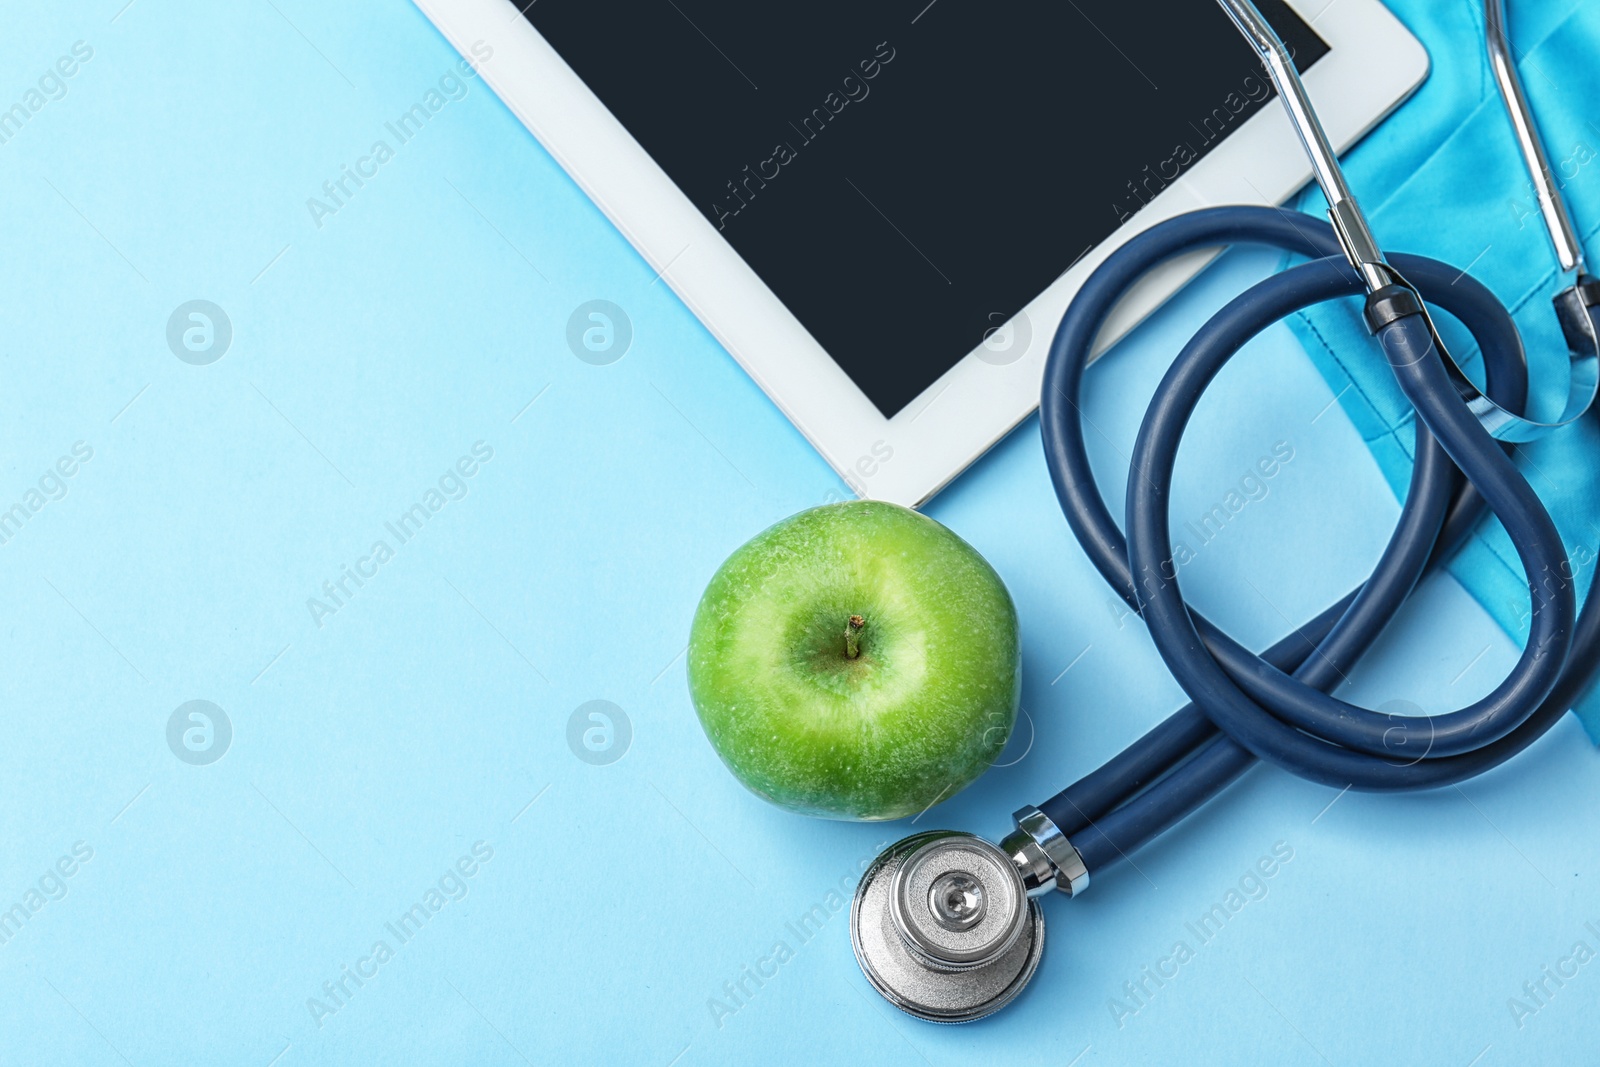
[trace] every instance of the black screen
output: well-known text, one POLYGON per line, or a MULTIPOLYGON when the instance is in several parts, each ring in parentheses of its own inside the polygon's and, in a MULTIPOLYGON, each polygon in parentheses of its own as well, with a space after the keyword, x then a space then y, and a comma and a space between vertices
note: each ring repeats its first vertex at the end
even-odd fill
MULTIPOLYGON (((886 417, 891 417, 1274 95, 1251 49, 1213 0, 819 0, 803 4, 752 3, 747 0, 537 0, 525 15, 886 417)), ((1326 44, 1279 0, 1256 0, 1305 69, 1328 51, 1326 44)))

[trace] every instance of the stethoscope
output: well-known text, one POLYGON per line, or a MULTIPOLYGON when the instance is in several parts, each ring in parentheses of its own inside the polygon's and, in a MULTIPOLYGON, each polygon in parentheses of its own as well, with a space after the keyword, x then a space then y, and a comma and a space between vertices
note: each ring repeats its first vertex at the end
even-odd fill
POLYGON ((1571 380, 1565 411, 1555 422, 1536 422, 1519 414, 1528 394, 1522 342, 1510 315, 1488 289, 1463 272, 1431 258, 1382 252, 1374 240, 1282 42, 1249 0, 1218 0, 1266 65, 1330 206, 1329 220, 1261 206, 1198 210, 1155 225, 1122 245, 1091 275, 1066 311, 1050 350, 1042 388, 1041 429, 1051 479, 1070 526, 1105 580, 1142 616, 1160 654, 1192 701, 1098 769, 1050 799, 1015 813, 1015 830, 997 845, 965 832, 916 833, 885 850, 862 876, 851 910, 852 947, 865 976, 893 1005, 926 1020, 949 1023, 979 1019, 1010 1002, 1031 978, 1043 954, 1044 926, 1039 897, 1053 889, 1076 897, 1099 875, 1208 801, 1259 758, 1332 788, 1395 792, 1461 782, 1505 761, 1542 735, 1582 694, 1600 662, 1600 597, 1591 590, 1580 615, 1563 541, 1542 503, 1509 457, 1515 445, 1575 421, 1594 401, 1600 355, 1600 282, 1590 276, 1511 58, 1501 0, 1485 0, 1490 60, 1561 267, 1573 280, 1553 301, 1569 349, 1571 380), (1378 565, 1362 585, 1260 656, 1252 653, 1190 609, 1175 578, 1168 514, 1174 460, 1187 423, 1211 379, 1250 338, 1280 319, 1314 303, 1364 293, 1366 322, 1417 415, 1414 469, 1400 518, 1378 565), (1460 710, 1433 716, 1393 716, 1350 705, 1327 693, 1377 637, 1427 569, 1458 548, 1486 509, 1500 518, 1527 573, 1532 609, 1526 647, 1509 676, 1486 697, 1460 710), (1186 252, 1240 242, 1270 245, 1311 259, 1252 287, 1217 313, 1183 349, 1155 391, 1131 456, 1124 538, 1096 486, 1084 440, 1079 387, 1098 332, 1118 298, 1152 267, 1186 252), (1485 388, 1475 387, 1443 348, 1427 305, 1445 309, 1467 328, 1483 352, 1485 388))

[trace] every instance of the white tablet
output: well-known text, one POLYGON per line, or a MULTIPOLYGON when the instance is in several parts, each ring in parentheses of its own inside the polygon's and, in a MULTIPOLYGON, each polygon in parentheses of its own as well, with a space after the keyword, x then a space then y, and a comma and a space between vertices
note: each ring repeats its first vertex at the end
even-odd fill
MULTIPOLYGON (((1176 213, 1216 203, 1280 203, 1311 177, 1309 167, 1255 57, 1213 0, 818 0, 800 5, 690 0, 417 0, 422 9, 858 494, 915 506, 930 496, 1035 409, 1049 338, 1084 276, 1128 236, 1176 213)), ((1341 149, 1359 137, 1426 77, 1427 53, 1377 0, 1257 0, 1293 51, 1330 137, 1341 149)), ((1200 252, 1148 278, 1119 308, 1109 337, 1123 333, 1191 277, 1209 257, 1200 252)))

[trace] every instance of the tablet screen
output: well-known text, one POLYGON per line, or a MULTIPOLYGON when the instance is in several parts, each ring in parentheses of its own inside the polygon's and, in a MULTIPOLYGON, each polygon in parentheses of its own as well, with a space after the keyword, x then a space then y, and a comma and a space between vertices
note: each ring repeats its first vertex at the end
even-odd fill
MULTIPOLYGON (((726 0, 537 0, 524 14, 883 414, 892 417, 986 338, 1004 362, 994 331, 1274 95, 1254 54, 1213 0, 820 0, 798 5, 726 0)), ((1279 0, 1256 0, 1304 69, 1328 51, 1326 44, 1279 0)))

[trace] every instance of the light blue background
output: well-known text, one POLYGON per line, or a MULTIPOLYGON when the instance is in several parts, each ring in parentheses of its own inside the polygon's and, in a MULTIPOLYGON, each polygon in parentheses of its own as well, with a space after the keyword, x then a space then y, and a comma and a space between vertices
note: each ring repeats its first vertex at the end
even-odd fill
MULTIPOLYGON (((1 550, 0 907, 9 906, 81 840, 94 854, 0 949, 0 1061, 8 1064, 723 1063, 1577 1062, 1591 1057, 1600 963, 1589 963, 1519 1029, 1506 1002, 1600 923, 1597 756, 1570 717, 1515 763, 1461 788, 1412 797, 1345 796, 1259 768, 1196 819, 1073 902, 1049 900, 1049 948, 1034 987, 1006 1013, 973 1027, 933 1028, 889 1010, 855 969, 842 912, 805 944, 785 928, 908 826, 837 825, 789 817, 741 791, 703 741, 684 690, 682 648, 696 597, 718 561, 759 528, 841 491, 825 464, 478 80, 318 229, 305 204, 457 63, 455 53, 409 5, 145 0, 35 5, 10 1, 0 51, 0 103, 10 105, 80 39, 94 55, 1 151, 0 508, 16 501, 78 440, 95 454, 1 550), (336 614, 315 626, 305 604, 479 440, 495 457, 336 614), (1121 1027, 1109 1004, 1281 840, 1295 857, 1121 1027), (569 313, 594 297, 624 306, 635 328, 631 350, 610 367, 578 361, 563 340, 569 313), (206 367, 175 359, 164 334, 173 309, 199 297, 225 308, 235 333, 225 357, 206 367), (232 720, 232 747, 209 767, 180 762, 166 744, 167 718, 189 699, 214 700, 232 720), (615 701, 632 721, 631 749, 607 767, 579 761, 565 741, 571 712, 593 698, 615 701), (385 929, 480 840, 494 857, 404 946, 385 929), (306 1003, 382 938, 395 955, 319 1027, 306 1003), (707 1004, 782 938, 795 956, 718 1027, 707 1004)), ((1120 617, 1056 512, 1030 421, 929 507, 989 557, 1015 592, 1025 631, 1025 718, 1001 768, 917 822, 1000 834, 1010 811, 1085 772, 1182 702, 1137 621, 1120 617)), ((1296 457, 1184 573, 1195 601, 1235 632, 1261 645, 1361 579, 1398 509, 1368 453, 1286 328, 1240 357, 1200 416, 1182 463, 1179 516, 1207 510, 1278 440, 1296 457)), ((1434 579, 1348 688, 1371 705, 1402 698, 1437 711, 1487 691, 1516 651, 1451 579, 1434 579)), ((1205 313, 1275 264, 1273 256, 1229 255, 1090 375, 1103 479, 1115 486, 1154 375, 1205 313)))

